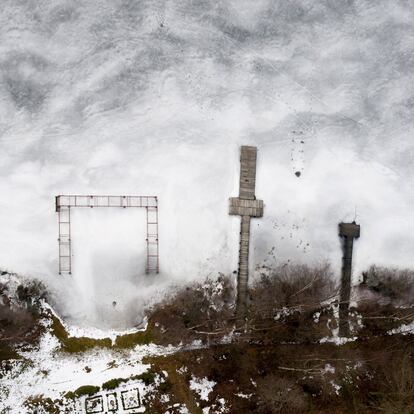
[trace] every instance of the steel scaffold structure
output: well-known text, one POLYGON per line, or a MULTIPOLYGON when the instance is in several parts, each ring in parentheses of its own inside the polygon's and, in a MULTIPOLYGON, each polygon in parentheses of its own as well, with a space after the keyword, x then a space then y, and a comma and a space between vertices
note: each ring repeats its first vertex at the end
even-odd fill
POLYGON ((147 256, 146 267, 146 273, 159 273, 159 250, 158 227, 158 201, 157 196, 137 196, 91 195, 59 195, 55 197, 55 207, 58 214, 59 230, 59 274, 66 273, 71 274, 72 270, 72 247, 71 224, 71 209, 80 207, 87 208, 109 207, 128 208, 146 208, 146 252, 147 256))

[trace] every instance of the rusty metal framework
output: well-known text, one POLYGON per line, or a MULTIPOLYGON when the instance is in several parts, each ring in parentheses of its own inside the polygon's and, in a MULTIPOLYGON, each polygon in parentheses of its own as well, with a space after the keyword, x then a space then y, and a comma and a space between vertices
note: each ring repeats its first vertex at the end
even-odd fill
POLYGON ((146 208, 146 251, 147 255, 146 268, 146 273, 159 273, 159 250, 158 227, 158 201, 157 196, 137 196, 89 195, 57 195, 55 199, 56 212, 58 213, 59 231, 59 274, 66 273, 71 274, 72 270, 72 247, 71 224, 71 208, 84 207, 88 208, 107 207, 130 208, 146 208))

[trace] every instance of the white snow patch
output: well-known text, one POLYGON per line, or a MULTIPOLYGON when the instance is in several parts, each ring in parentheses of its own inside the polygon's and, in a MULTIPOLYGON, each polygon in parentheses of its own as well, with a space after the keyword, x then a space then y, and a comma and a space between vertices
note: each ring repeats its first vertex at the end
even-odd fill
POLYGON ((171 410, 167 410, 164 414, 170 414, 178 412, 176 411, 177 409, 180 414, 190 414, 189 410, 188 409, 185 405, 182 405, 178 403, 174 403, 171 408, 174 408, 174 410, 170 411, 171 410))
POLYGON ((171 346, 163 347, 151 344, 140 346, 122 352, 113 350, 96 348, 81 354, 73 354, 59 353, 60 343, 50 332, 46 332, 41 338, 38 346, 28 350, 17 350, 24 359, 11 362, 13 368, 8 371, 4 370, 0 390, 0 412, 7 412, 11 414, 21 414, 25 409, 23 404, 28 397, 36 395, 41 395, 54 399, 61 398, 65 392, 75 390, 79 387, 86 384, 100 386, 105 382, 114 378, 128 378, 133 375, 138 375, 148 370, 149 365, 142 362, 143 357, 151 355, 166 355, 176 352, 177 348, 171 346))
POLYGON ((321 341, 319 341, 321 344, 326 343, 334 343, 337 345, 342 345, 346 343, 354 341, 358 339, 355 335, 355 337, 343 337, 334 336, 330 337, 325 337, 319 340, 321 341))
POLYGON ((414 322, 409 323, 411 324, 404 324, 397 328, 395 328, 387 332, 389 335, 398 334, 404 334, 402 335, 411 334, 414 332, 414 322))
POLYGON ((119 331, 111 329, 112 330, 105 330, 93 327, 83 327, 72 325, 67 324, 62 322, 66 330, 71 337, 86 337, 95 339, 99 339, 110 338, 113 344, 114 344, 117 336, 134 333, 146 330, 148 323, 146 318, 143 327, 138 329, 134 328, 126 330, 119 331))
POLYGON ((225 399, 223 398, 219 398, 221 399, 218 399, 219 404, 220 402, 221 407, 221 411, 218 411, 222 413, 228 412, 227 407, 226 409, 225 399))
POLYGON ((209 407, 204 407, 202 411, 203 414, 218 414, 223 413, 223 414, 228 412, 228 408, 226 406, 226 402, 224 398, 219 398, 216 403, 209 407))
POLYGON ((341 388, 341 386, 337 384, 332 380, 331 379, 330 383, 334 389, 336 394, 339 395, 339 392, 341 388))
POLYGON ((133 328, 126 330, 100 329, 92 326, 88 327, 83 327, 72 324, 70 324, 65 320, 61 318, 59 314, 55 311, 53 307, 49 305, 46 301, 42 301, 42 308, 52 313, 53 316, 57 318, 64 328, 70 337, 86 337, 94 339, 102 339, 107 338, 111 339, 113 345, 114 344, 117 336, 139 332, 147 330, 148 321, 146 317, 144 318, 143 327, 139 328, 133 328))
POLYGON ((252 392, 251 394, 245 394, 241 392, 234 394, 239 397, 244 399, 248 399, 252 397, 253 396, 252 392))
POLYGON ((327 363, 324 368, 325 373, 330 373, 334 374, 335 372, 335 366, 334 368, 331 364, 327 363))
MULTIPOLYGON (((330 328, 330 326, 327 327, 330 329, 331 329, 332 335, 334 338, 338 338, 339 336, 339 307, 338 303, 336 303, 331 305, 332 307, 333 314, 337 324, 335 325, 338 327, 334 328, 330 328)), ((329 319, 328 324, 330 321, 329 319)))
POLYGON ((181 367, 176 371, 181 374, 186 374, 184 373, 188 372, 188 368, 184 366, 181 367))
POLYGON ((193 375, 190 381, 190 389, 196 392, 199 396, 201 400, 208 401, 208 395, 212 392, 214 387, 217 383, 213 381, 209 381, 207 378, 203 378, 199 379, 194 376, 193 375))
POLYGON ((222 337, 220 341, 221 344, 230 344, 232 342, 234 334, 234 328, 230 333, 222 337))
POLYGON ((170 401, 170 396, 167 394, 163 394, 160 396, 160 400, 162 403, 166 403, 170 401))

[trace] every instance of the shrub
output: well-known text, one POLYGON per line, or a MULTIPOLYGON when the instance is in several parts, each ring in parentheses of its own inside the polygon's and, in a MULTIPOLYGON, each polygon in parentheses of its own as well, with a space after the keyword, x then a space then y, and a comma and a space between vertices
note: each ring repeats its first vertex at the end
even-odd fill
POLYGON ((37 396, 31 397, 26 400, 24 404, 27 408, 32 409, 34 413, 40 412, 44 412, 54 414, 58 414, 61 412, 59 406, 58 406, 60 401, 58 400, 53 401, 51 398, 45 398, 42 394, 37 396), (39 408, 43 411, 38 411, 39 408))
POLYGON ((257 385, 258 403, 259 407, 257 411, 259 413, 301 413, 306 412, 307 405, 307 396, 303 391, 294 381, 272 374, 271 374, 257 380, 257 385))
MULTIPOLYGON (((21 359, 21 357, 11 346, 4 343, 4 341, 0 341, 0 362, 9 360, 14 359, 21 359)), ((1 379, 2 375, 0 372, 0 377, 1 379)))
POLYGON ((11 300, 12 295, 5 284, 0 284, 0 361, 20 358, 18 354, 14 351, 15 345, 26 343, 36 343, 44 329, 44 327, 38 323, 39 315, 39 300, 45 292, 43 285, 39 282, 30 282, 24 285, 19 285, 16 290, 16 294, 19 300, 17 304, 11 300))
POLYGON ((399 306, 406 305, 414 305, 414 271, 406 269, 402 270, 375 266, 371 266, 363 275, 364 280, 361 286, 369 289, 369 290, 378 294, 382 297, 382 301, 388 303, 399 306))
POLYGON ((330 334, 327 324, 328 319, 332 319, 332 309, 322 305, 324 301, 335 296, 337 292, 330 266, 324 265, 313 268, 303 265, 280 266, 274 269, 264 269, 259 278, 255 280, 250 290, 251 300, 248 318, 249 336, 253 339, 263 342, 284 341, 314 341, 330 334), (317 310, 319 315, 315 323, 314 315, 317 310))
POLYGON ((16 292, 18 299, 26 305, 27 309, 34 313, 39 313, 39 300, 46 298, 47 294, 46 288, 41 281, 34 280, 28 282, 24 284, 21 284, 17 287, 16 292))
POLYGON ((283 308, 294 308, 317 309, 323 301, 334 296, 337 291, 333 276, 333 273, 328 263, 317 267, 311 267, 304 265, 298 265, 282 266, 262 272, 259 279, 255 281, 251 290, 252 304, 253 312, 275 313, 283 308))
POLYGON ((217 280, 209 279, 202 283, 195 283, 176 292, 148 311, 149 323, 153 340, 161 344, 170 344, 189 343, 196 339, 207 340, 207 333, 218 331, 217 338, 229 331, 232 325, 227 322, 233 317, 234 307, 234 287, 230 278, 222 275, 217 280))
MULTIPOLYGON (((327 325, 328 319, 332 319, 332 309, 322 307, 321 303, 325 300, 333 297, 337 292, 330 266, 324 265, 312 268, 304 265, 281 266, 273 269, 265 269, 250 289, 251 304, 247 322, 237 337, 243 339, 247 338, 260 341, 287 340, 311 341, 331 334, 327 325), (314 323, 313 315, 318 310, 320 314, 320 323, 314 323)), ((195 283, 177 291, 155 306, 147 313, 149 323, 147 331, 153 341, 162 344, 187 344, 199 339, 204 343, 217 342, 233 331, 235 325, 240 325, 241 321, 236 319, 234 313, 235 292, 233 279, 221 274, 218 280, 207 279, 204 283, 195 283)), ((117 346, 123 347, 122 339, 117 339, 117 346)), ((130 338, 127 336, 123 339, 127 344, 130 338)))
POLYGON ((26 310, 15 306, 0 305, 0 335, 1 339, 0 344, 0 360, 8 359, 13 357, 16 358, 17 356, 13 349, 14 345, 24 343, 32 343, 36 342, 43 328, 38 324, 36 319, 33 314, 26 310))
POLYGON ((163 393, 168 393, 172 388, 172 383, 167 379, 159 385, 159 391, 163 393))
POLYGON ((384 379, 381 389, 380 388, 376 394, 379 401, 378 407, 384 412, 397 413, 407 413, 412 412, 412 408, 414 405, 414 372, 413 355, 402 355, 392 358, 392 369, 382 366, 383 370, 382 374, 384 379))

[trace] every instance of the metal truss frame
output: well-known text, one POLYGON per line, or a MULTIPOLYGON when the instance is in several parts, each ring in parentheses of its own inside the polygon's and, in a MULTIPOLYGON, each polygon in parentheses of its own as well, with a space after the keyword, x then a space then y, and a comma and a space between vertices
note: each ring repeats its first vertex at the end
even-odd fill
POLYGON ((55 207, 58 214, 59 232, 59 274, 65 273, 72 274, 72 246, 71 223, 71 209, 80 207, 93 208, 103 207, 106 208, 112 207, 125 208, 146 208, 146 252, 147 256, 146 267, 146 273, 159 273, 159 250, 158 227, 158 201, 157 196, 125 196, 103 195, 59 195, 55 197, 55 207))

